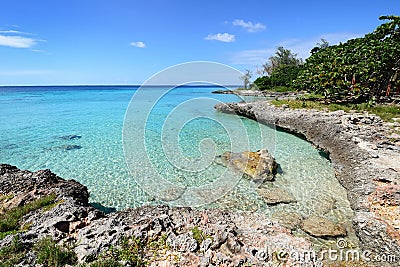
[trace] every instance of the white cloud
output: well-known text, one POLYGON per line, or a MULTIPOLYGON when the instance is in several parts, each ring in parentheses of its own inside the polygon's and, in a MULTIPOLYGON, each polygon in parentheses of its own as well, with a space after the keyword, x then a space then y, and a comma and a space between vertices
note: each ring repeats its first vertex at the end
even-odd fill
POLYGON ((227 42, 227 43, 236 41, 235 40, 235 35, 230 34, 226 33, 219 33, 215 34, 210 34, 206 37, 204 38, 207 40, 215 40, 223 42, 227 42))
POLYGON ((257 32, 262 31, 266 29, 266 26, 261 23, 254 23, 250 21, 246 22, 245 21, 240 19, 237 19, 232 22, 232 24, 235 26, 239 26, 245 29, 246 31, 251 32, 257 32))
POLYGON ((304 60, 310 56, 310 52, 312 48, 316 46, 317 43, 321 41, 321 38, 326 39, 330 45, 334 45, 342 42, 346 42, 347 40, 363 36, 363 34, 349 33, 332 33, 328 34, 323 34, 317 37, 306 39, 287 39, 275 44, 275 45, 259 49, 247 50, 240 51, 233 54, 231 58, 231 64, 240 64, 251 65, 255 66, 264 64, 268 59, 268 58, 274 54, 278 46, 282 46, 287 49, 291 50, 292 52, 297 54, 298 57, 304 60))
POLYGON ((13 36, 5 35, 1 35, 0 33, 0 46, 5 46, 17 48, 29 48, 37 44, 37 40, 27 37, 12 35, 13 36))
POLYGON ((130 45, 136 47, 141 48, 145 48, 146 46, 147 45, 143 42, 139 41, 135 42, 131 42, 130 45))

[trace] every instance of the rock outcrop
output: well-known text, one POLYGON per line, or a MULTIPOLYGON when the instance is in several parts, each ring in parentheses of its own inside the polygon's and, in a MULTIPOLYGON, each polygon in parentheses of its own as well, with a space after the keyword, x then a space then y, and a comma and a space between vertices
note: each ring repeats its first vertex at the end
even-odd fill
POLYGON ((272 181, 277 172, 278 165, 275 160, 269 152, 265 149, 262 149, 255 152, 249 151, 245 151, 240 153, 226 152, 216 158, 216 162, 221 164, 227 167, 232 168, 243 173, 250 179, 255 182, 272 181))

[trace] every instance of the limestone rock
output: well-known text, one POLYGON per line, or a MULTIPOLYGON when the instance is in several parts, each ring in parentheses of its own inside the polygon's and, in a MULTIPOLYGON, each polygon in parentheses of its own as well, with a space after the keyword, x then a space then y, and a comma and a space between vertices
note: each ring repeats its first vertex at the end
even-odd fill
POLYGON ((272 216, 273 219, 278 221, 280 225, 281 225, 290 229, 290 230, 294 230, 299 227, 303 219, 303 217, 299 214, 295 212, 277 211, 279 212, 275 212, 272 216))
POLYGON ((309 217, 302 221, 301 226, 302 230, 311 235, 317 237, 325 238, 330 237, 342 237, 347 235, 347 232, 345 228, 340 225, 333 222, 323 217, 313 215, 309 217))
POLYGON ((257 189, 257 193, 261 196, 266 203, 272 205, 283 203, 290 203, 297 202, 297 201, 293 195, 284 189, 275 187, 271 188, 269 188, 261 186, 261 187, 257 189))
POLYGON ((253 181, 258 182, 266 180, 271 182, 277 172, 278 165, 275 160, 269 152, 265 149, 262 149, 255 152, 250 151, 246 151, 239 153, 226 152, 221 155, 217 157, 216 162, 223 165, 234 169, 243 172, 249 178, 253 181))

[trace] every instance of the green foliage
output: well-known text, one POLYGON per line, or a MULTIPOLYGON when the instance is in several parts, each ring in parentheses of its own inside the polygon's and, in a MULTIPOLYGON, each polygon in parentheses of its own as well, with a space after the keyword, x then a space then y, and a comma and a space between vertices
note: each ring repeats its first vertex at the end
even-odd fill
POLYGON ((296 54, 294 54, 289 50, 282 47, 278 47, 276 52, 274 56, 270 57, 267 63, 263 65, 263 73, 268 74, 258 78, 253 82, 262 90, 267 90, 272 87, 279 86, 292 86, 293 82, 297 77, 303 63, 302 59, 298 59, 296 54))
POLYGON ((390 21, 379 26, 375 31, 360 38, 353 39, 343 44, 327 47, 314 52, 306 61, 302 70, 298 76, 294 84, 298 89, 304 89, 323 95, 328 98, 337 99, 348 99, 363 102, 368 101, 374 97, 379 100, 382 95, 387 94, 400 89, 399 75, 400 67, 400 17, 394 16, 380 17, 390 21))
POLYGON ((119 247, 114 247, 110 248, 110 253, 111 259, 118 261, 126 261, 130 263, 133 267, 145 266, 144 255, 145 244, 138 238, 134 237, 129 238, 125 237, 120 241, 119 247))
POLYGON ((26 245, 22 244, 19 240, 18 236, 16 236, 13 240, 10 246, 7 246, 0 249, 0 267, 4 267, 15 266, 22 261, 23 258, 26 253, 27 249, 28 249, 26 245))
POLYGON ((166 242, 167 238, 167 235, 162 235, 154 239, 142 240, 133 236, 131 237, 123 237, 119 242, 118 246, 112 247, 107 251, 98 257, 96 261, 90 265, 90 267, 94 264, 105 264, 103 265, 93 265, 96 266, 108 266, 103 262, 111 262, 116 265, 109 265, 112 266, 121 266, 117 264, 119 261, 123 261, 127 263, 131 266, 145 266, 149 263, 157 259, 162 252, 169 248, 166 242))
POLYGON ((258 77, 254 82, 255 85, 261 90, 266 90, 272 87, 271 81, 269 76, 260 76, 262 77, 258 77))
POLYGON ((285 49, 284 47, 280 46, 275 53, 275 55, 270 57, 268 62, 263 65, 264 71, 266 73, 271 76, 275 70, 283 66, 298 66, 303 64, 302 60, 297 58, 297 54, 292 53, 289 49, 285 49))
POLYGON ((297 77, 301 69, 301 67, 297 65, 281 65, 273 71, 270 77, 270 82, 272 86, 289 86, 289 87, 293 85, 293 82, 297 77))
POLYGON ((3 214, 0 214, 0 233, 4 233, 1 235, 5 235, 7 232, 11 234, 18 230, 20 230, 20 226, 19 221, 22 217, 30 212, 34 211, 41 208, 48 206, 54 203, 56 196, 55 194, 51 194, 51 195, 43 197, 39 199, 33 201, 22 206, 13 208, 4 212, 3 214))
POLYGON ((74 251, 69 250, 69 249, 58 246, 54 240, 50 237, 46 237, 38 242, 38 243, 34 245, 34 250, 37 254, 37 263, 42 264, 46 266, 50 266, 54 267, 63 266, 67 264, 76 264, 77 260, 77 257, 74 251))
POLYGON ((5 199, 6 201, 12 199, 14 196, 14 194, 10 194, 6 195, 0 195, 0 202, 3 202, 5 199))
MULTIPOLYGON (((117 261, 113 259, 105 259, 103 260, 99 260, 85 266, 90 267, 121 267, 125 266, 123 265, 117 261)), ((81 265, 84 266, 86 265, 81 265)))
POLYGON ((208 235, 204 234, 202 230, 197 227, 199 226, 195 226, 192 230, 193 238, 197 241, 198 245, 202 245, 201 244, 204 240, 209 238, 209 239, 213 240, 213 237, 212 237, 208 235))

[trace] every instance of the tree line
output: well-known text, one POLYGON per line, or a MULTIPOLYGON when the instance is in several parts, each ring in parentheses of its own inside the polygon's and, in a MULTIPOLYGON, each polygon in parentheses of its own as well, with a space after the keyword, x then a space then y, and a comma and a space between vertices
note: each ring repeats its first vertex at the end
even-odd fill
POLYGON ((311 56, 304 62, 289 50, 278 46, 276 53, 264 64, 259 72, 262 75, 253 82, 262 90, 267 90, 277 86, 285 86, 318 94, 322 94, 327 98, 338 100, 350 100, 354 102, 365 102, 373 100, 379 101, 381 97, 400 93, 400 16, 383 16, 378 19, 387 21, 376 28, 372 33, 368 33, 364 37, 352 39, 346 42, 331 46, 324 38, 311 51, 311 56))

